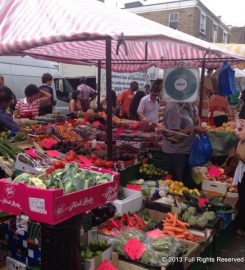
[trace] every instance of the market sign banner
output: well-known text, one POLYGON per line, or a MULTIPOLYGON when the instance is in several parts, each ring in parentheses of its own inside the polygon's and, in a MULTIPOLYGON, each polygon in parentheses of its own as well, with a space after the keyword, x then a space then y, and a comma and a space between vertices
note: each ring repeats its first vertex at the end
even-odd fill
MULTIPOLYGON (((158 77, 158 72, 160 72, 159 69, 155 68, 156 67, 152 67, 144 71, 129 73, 123 73, 113 72, 112 75, 112 89, 116 91, 116 92, 120 92, 125 89, 128 89, 131 81, 137 81, 139 84, 139 88, 143 90, 145 85, 146 84, 150 84, 151 80, 156 80, 158 77)), ((101 90, 102 96, 106 94, 106 70, 102 68, 101 73, 101 90)))

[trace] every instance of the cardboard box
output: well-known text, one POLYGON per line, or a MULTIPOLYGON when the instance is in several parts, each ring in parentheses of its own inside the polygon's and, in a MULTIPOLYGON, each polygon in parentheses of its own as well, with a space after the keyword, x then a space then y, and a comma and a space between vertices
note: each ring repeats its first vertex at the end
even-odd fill
POLYGON ((184 245, 188 246, 188 250, 187 253, 182 256, 183 260, 184 269, 188 269, 190 266, 195 260, 194 258, 192 262, 192 258, 198 257, 200 255, 201 249, 199 244, 190 241, 184 240, 180 240, 184 245))
MULTIPOLYGON (((132 261, 132 262, 124 260, 121 258, 119 258, 119 254, 118 254, 114 252, 112 254, 112 264, 119 270, 144 270, 153 269, 150 267, 147 268, 143 266, 132 261)), ((167 269, 164 267, 154 267, 154 269, 165 270, 167 269)))
POLYGON ((228 186, 227 185, 226 183, 218 182, 220 181, 203 180, 202 183, 202 189, 205 193, 205 191, 218 193, 219 194, 226 195, 228 186))
POLYGON ((81 270, 95 270, 102 262, 106 260, 110 261, 112 257, 112 252, 113 248, 112 247, 108 247, 104 252, 102 252, 100 256, 96 256, 96 257, 90 260, 85 260, 83 265, 82 263, 82 265, 81 270))
POLYGON ((119 187, 120 174, 110 171, 98 168, 92 168, 84 166, 79 166, 82 168, 103 173, 108 173, 112 175, 113 180, 107 183, 99 185, 67 194, 66 195, 62 189, 41 189, 21 183, 8 182, 4 179, 0 180, 0 211, 1 211, 17 215, 24 213, 32 220, 48 224, 54 225, 99 206, 110 202, 116 199, 119 187))
POLYGON ((226 196, 229 198, 238 198, 239 196, 239 194, 237 193, 231 192, 227 192, 226 196))

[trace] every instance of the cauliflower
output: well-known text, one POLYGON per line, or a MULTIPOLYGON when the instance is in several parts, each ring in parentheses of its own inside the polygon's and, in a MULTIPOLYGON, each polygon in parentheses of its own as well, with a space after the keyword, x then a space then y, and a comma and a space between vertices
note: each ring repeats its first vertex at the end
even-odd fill
POLYGON ((193 215, 197 214, 196 213, 196 208, 194 207, 190 207, 188 208, 188 212, 189 212, 193 215))
POLYGON ((200 227, 200 228, 204 228, 207 224, 208 222, 207 218, 203 217, 205 216, 201 216, 197 218, 196 225, 200 227))
POLYGON ((192 226, 195 226, 197 222, 197 218, 195 216, 191 216, 189 217, 187 222, 192 226))

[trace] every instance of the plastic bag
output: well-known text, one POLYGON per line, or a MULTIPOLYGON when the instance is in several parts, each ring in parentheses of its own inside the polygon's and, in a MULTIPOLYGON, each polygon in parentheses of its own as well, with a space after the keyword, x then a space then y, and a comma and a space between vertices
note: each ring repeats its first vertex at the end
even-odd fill
POLYGON ((191 152, 189 158, 189 165, 192 167, 198 166, 207 163, 210 159, 212 155, 212 146, 209 139, 207 134, 202 134, 197 137, 192 146, 191 152))

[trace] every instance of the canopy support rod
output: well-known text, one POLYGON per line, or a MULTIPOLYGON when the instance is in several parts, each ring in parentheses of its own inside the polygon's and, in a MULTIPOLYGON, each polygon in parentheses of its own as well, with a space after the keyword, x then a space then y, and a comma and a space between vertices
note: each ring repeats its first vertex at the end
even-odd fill
POLYGON ((100 110, 101 96, 101 60, 99 60, 98 63, 98 71, 97 86, 97 90, 98 94, 97 99, 97 107, 98 111, 100 110))
POLYGON ((203 102, 204 88, 204 81, 205 71, 205 67, 206 59, 205 59, 208 52, 209 51, 206 51, 203 57, 202 64, 201 76, 200 91, 199 106, 199 117, 202 117, 203 102))
POLYGON ((106 102, 107 110, 107 122, 106 120, 107 128, 107 158, 108 160, 112 160, 112 93, 112 61, 111 38, 112 37, 107 37, 105 43, 106 41, 106 98, 107 104, 106 102))
POLYGON ((149 59, 148 58, 148 43, 146 40, 145 45, 145 60, 149 59))

